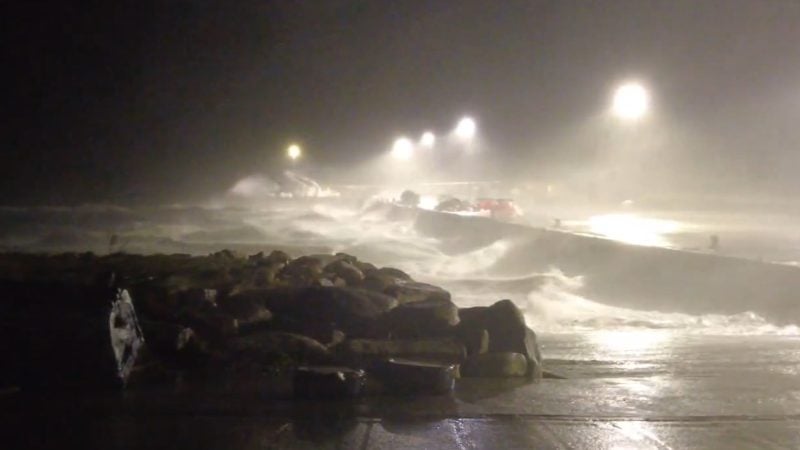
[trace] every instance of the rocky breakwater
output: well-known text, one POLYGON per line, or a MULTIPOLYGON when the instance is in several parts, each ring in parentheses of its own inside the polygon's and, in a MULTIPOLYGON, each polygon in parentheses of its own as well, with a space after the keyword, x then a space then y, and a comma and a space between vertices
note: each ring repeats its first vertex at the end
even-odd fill
MULTIPOLYGON (((240 390, 245 389, 299 397, 352 397, 375 394, 449 393, 459 377, 526 377, 533 380, 542 377, 542 361, 535 334, 525 323, 523 313, 509 300, 501 300, 487 307, 458 308, 447 290, 417 281, 396 268, 380 268, 347 254, 302 256, 294 259, 280 250, 243 257, 226 250, 204 257, 181 255, 60 255, 48 256, 0 254, 0 268, 4 279, 1 308, 19 326, 3 330, 7 342, 26 338, 27 326, 49 316, 47 323, 58 322, 67 308, 81 311, 74 286, 92 293, 99 282, 116 294, 98 298, 94 312, 64 325, 77 329, 111 329, 112 334, 96 333, 80 338, 105 351, 117 370, 109 377, 131 387, 182 380, 183 384, 240 390), (46 301, 32 302, 32 291, 19 286, 47 286, 46 301), (20 299, 29 306, 20 309, 20 299)), ((31 372, 48 374, 46 364, 21 366, 2 381, 24 385, 31 372)), ((62 365, 81 355, 61 352, 58 359, 62 365)), ((59 342, 52 342, 51 351, 59 349, 59 342)))

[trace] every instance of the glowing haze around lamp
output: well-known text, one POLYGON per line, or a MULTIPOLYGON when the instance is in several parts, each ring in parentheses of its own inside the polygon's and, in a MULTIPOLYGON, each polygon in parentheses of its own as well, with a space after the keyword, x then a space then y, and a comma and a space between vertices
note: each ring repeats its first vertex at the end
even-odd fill
POLYGON ((302 152, 300 146, 296 144, 291 144, 287 149, 287 156, 292 160, 296 160, 301 156, 302 152))
POLYGON ((409 139, 404 137, 400 137, 395 140, 391 150, 391 154, 395 159, 402 160, 409 160, 413 155, 413 144, 409 139))
POLYGON ((436 140, 435 136, 432 132, 428 131, 423 133, 421 137, 419 142, 421 147, 426 148, 433 148, 435 144, 436 140))
POLYGON ((625 83, 615 90, 612 103, 612 111, 615 116, 624 120, 637 120, 646 115, 650 105, 650 97, 648 92, 640 83, 625 83))
POLYGON ((469 117, 464 117, 458 122, 454 131, 455 136, 462 140, 467 142, 471 141, 474 137, 476 133, 477 126, 475 120, 469 117))

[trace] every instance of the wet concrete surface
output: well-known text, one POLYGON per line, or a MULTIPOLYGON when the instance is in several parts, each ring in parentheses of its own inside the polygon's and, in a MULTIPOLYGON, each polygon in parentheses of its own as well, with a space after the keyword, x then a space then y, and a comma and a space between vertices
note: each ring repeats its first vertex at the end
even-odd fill
POLYGON ((75 448, 130 449, 147 448, 242 449, 297 448, 365 449, 370 448, 488 449, 545 448, 638 449, 642 448, 759 449, 800 447, 800 340, 794 337, 718 337, 677 335, 658 330, 599 335, 541 336, 548 368, 569 377, 563 380, 547 379, 538 382, 461 379, 453 395, 409 397, 389 396, 366 398, 351 402, 276 399, 250 392, 134 389, 123 393, 36 393, 7 391, 0 398, 0 421, 4 448, 75 448))
POLYGON ((10 417, 3 414, 3 422, 9 435, 2 437, 8 448, 31 448, 174 449, 178 448, 211 449, 260 449, 279 448, 324 449, 391 449, 414 448, 437 449, 516 449, 543 448, 547 449, 590 448, 594 449, 737 448, 796 448, 800 443, 800 417, 749 417, 745 416, 715 417, 650 418, 642 419, 578 416, 532 415, 495 415, 472 417, 444 417, 426 414, 391 417, 364 417, 342 408, 322 408, 312 405, 299 406, 288 416, 265 411, 261 414, 183 413, 133 414, 129 413, 87 414, 77 401, 72 411, 55 416, 48 414, 10 417))

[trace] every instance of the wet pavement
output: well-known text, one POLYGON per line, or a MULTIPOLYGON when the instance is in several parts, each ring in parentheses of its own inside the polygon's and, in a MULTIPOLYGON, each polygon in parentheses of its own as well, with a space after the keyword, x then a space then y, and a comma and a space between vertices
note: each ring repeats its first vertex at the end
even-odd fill
POLYGON ((763 449, 800 447, 800 339, 790 336, 693 336, 656 330, 645 332, 639 330, 626 332, 541 336, 547 367, 569 379, 546 379, 539 382, 461 379, 453 395, 409 397, 391 396, 373 397, 351 402, 269 399, 252 392, 170 391, 134 390, 119 394, 85 394, 5 393, 0 401, 0 421, 5 448, 92 448, 115 449, 156 448, 198 448, 255 449, 278 448, 385 449, 414 448, 449 449, 581 448, 604 449, 678 448, 763 449))

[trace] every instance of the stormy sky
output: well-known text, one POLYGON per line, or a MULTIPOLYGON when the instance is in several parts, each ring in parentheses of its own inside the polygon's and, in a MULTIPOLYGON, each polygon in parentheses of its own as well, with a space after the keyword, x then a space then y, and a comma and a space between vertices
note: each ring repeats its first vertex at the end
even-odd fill
POLYGON ((614 147, 615 157, 631 162, 631 180, 665 192, 672 188, 702 193, 740 191, 793 195, 800 191, 800 155, 800 2, 792 0, 615 0, 593 1, 539 0, 435 0, 203 1, 166 0, 158 2, 5 2, 3 9, 4 96, 3 147, 0 157, 0 202, 7 204, 194 200, 226 189, 239 177, 283 165, 283 150, 290 141, 302 141, 314 166, 341 168, 342 178, 361 161, 385 152, 397 134, 416 135, 427 128, 445 133, 464 112, 476 116, 485 150, 480 154, 501 169, 486 175, 568 180, 573 173, 588 173, 614 147), (653 110, 638 131, 625 130, 603 118, 614 85, 634 77, 651 89, 653 110), (633 145, 636 155, 618 155, 633 145))

